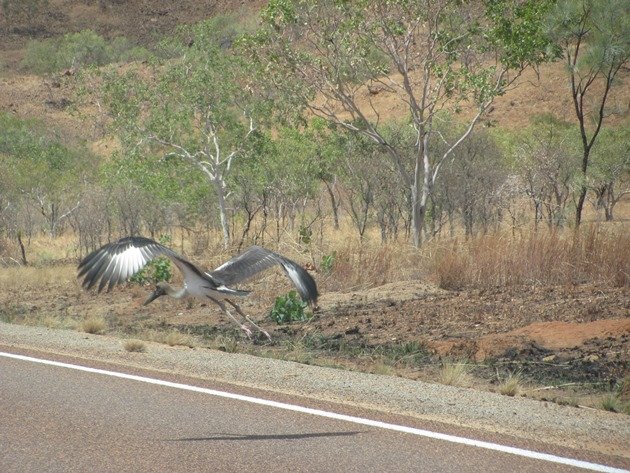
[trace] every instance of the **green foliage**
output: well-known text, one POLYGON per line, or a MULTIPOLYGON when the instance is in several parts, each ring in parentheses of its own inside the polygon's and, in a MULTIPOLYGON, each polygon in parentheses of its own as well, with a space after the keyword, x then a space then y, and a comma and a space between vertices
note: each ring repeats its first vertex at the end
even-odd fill
POLYGON ((549 34, 566 53, 577 57, 576 67, 570 72, 581 77, 586 77, 602 73, 607 74, 626 62, 630 53, 630 11, 626 0, 561 0, 556 2, 553 10, 546 20, 549 34), (575 49, 579 43, 579 52, 575 49))
POLYGON ((322 256, 321 268, 324 273, 329 274, 331 273, 334 266, 337 258, 337 254, 336 251, 331 252, 333 253, 327 254, 322 256))
MULTIPOLYGON (((232 55, 230 49, 224 46, 223 39, 229 43, 236 32, 221 22, 221 18, 214 18, 194 25, 181 26, 174 36, 162 41, 159 47, 160 56, 171 58, 153 62, 138 68, 131 67, 121 74, 117 69, 103 75, 103 102, 113 117, 113 127, 123 145, 123 152, 117 157, 115 168, 109 174, 114 177, 124 176, 160 198, 184 203, 188 210, 193 207, 208 214, 208 195, 214 194, 225 232, 229 228, 225 200, 232 200, 236 195, 232 188, 237 172, 242 171, 252 176, 249 166, 256 167, 255 147, 261 144, 254 120, 256 101, 251 99, 251 92, 243 87, 243 78, 246 74, 246 64, 232 55)), ((242 179, 246 186, 249 179, 242 179)))
POLYGON ((517 2, 510 0, 485 0, 486 16, 489 22, 489 27, 484 28, 484 37, 490 46, 501 52, 502 56, 502 62, 510 68, 517 68, 525 64, 537 64, 558 58, 560 51, 547 34, 544 21, 556 2, 555 0, 528 0, 517 2))
POLYGON ((291 291, 287 294, 276 298, 274 306, 270 313, 270 318, 278 324, 282 324, 307 321, 312 315, 305 310, 308 305, 306 302, 302 301, 295 291, 291 291))
POLYGON ((630 126, 625 125, 614 129, 610 128, 605 129, 601 132, 598 140, 593 147, 592 154, 592 169, 590 177, 595 183, 605 181, 612 181, 618 178, 624 174, 630 175, 630 126))
MULTIPOLYGON (((172 278, 172 272, 170 259, 167 257, 161 256, 152 260, 143 268, 131 277, 129 281, 136 284, 143 285, 147 283, 156 283, 162 281, 169 282, 172 278)), ((167 235, 162 235, 159 239, 160 244, 168 245, 171 241, 171 237, 167 235)))
POLYGON ((62 193, 76 185, 78 180, 94 163, 92 155, 86 150, 82 148, 72 148, 64 144, 41 123, 34 120, 23 120, 7 113, 0 113, 0 168, 4 177, 9 178, 14 187, 24 193, 28 193, 36 189, 42 194, 55 194, 62 193))
POLYGON ((172 273, 170 260, 166 257, 157 257, 151 261, 143 268, 131 277, 129 281, 136 284, 143 285, 147 283, 156 283, 162 281, 170 281, 172 277, 172 273))
POLYGON ((25 21, 29 22, 49 4, 49 0, 2 0, 1 6, 2 8, 2 12, 9 22, 25 21))
POLYGON ((161 159, 151 154, 143 155, 136 149, 123 153, 117 152, 102 166, 102 179, 107 187, 136 187, 158 202, 174 204, 179 204, 188 216, 205 215, 209 190, 201 175, 197 173, 182 172, 182 164, 179 160, 171 158, 161 159))
POLYGON ((110 42, 91 30, 84 30, 77 33, 69 33, 60 38, 40 40, 34 40, 28 43, 25 56, 22 62, 22 67, 29 71, 39 74, 51 73, 70 68, 80 68, 86 66, 100 66, 113 62, 123 62, 146 59, 150 56, 149 51, 134 44, 125 38, 119 37, 110 42))
POLYGON ((298 232, 300 241, 301 242, 306 245, 308 245, 311 243, 313 232, 311 228, 304 225, 300 225, 298 232))
MULTIPOLYGON (((466 3, 455 0, 439 2, 396 0, 384 2, 359 1, 343 2, 332 0, 272 0, 262 12, 263 28, 256 34, 241 40, 243 48, 262 68, 261 81, 272 80, 297 102, 309 103, 316 92, 329 88, 328 98, 339 98, 340 93, 332 91, 343 84, 362 84, 371 79, 377 79, 400 67, 422 70, 436 76, 443 89, 434 93, 465 101, 472 98, 478 103, 482 103, 503 92, 501 80, 497 85, 497 76, 502 69, 518 69, 553 59, 558 55, 545 31, 544 18, 553 5, 554 0, 527 0, 520 2, 509 0, 485 0, 482 8, 474 10, 466 3), (496 57, 499 65, 484 64, 472 57, 484 57, 490 53, 496 57), (415 52, 416 44, 431 45, 431 54, 415 52), (318 45, 314 48, 290 46, 298 37, 300 41, 318 45), (406 50, 409 38, 413 38, 411 49, 406 50), (417 28, 419 22, 433 27, 417 28)), ((419 90, 405 90, 408 94, 420 95, 421 82, 408 85, 419 90)))
POLYGON ((375 180, 388 164, 399 176, 396 181, 407 188, 406 214, 411 215, 413 244, 420 245, 426 207, 432 196, 438 175, 446 158, 462 143, 496 97, 503 94, 524 69, 549 60, 549 42, 541 20, 553 0, 488 0, 472 7, 468 2, 449 0, 435 2, 427 0, 350 1, 328 0, 274 0, 262 11, 262 30, 241 40, 242 49, 258 72, 256 86, 271 88, 275 96, 280 97, 276 111, 281 117, 294 116, 305 110, 377 144, 380 150, 374 150, 367 167, 358 155, 350 162, 344 155, 355 195, 350 199, 351 213, 361 237, 373 212, 379 216, 383 238, 392 226, 387 217, 399 202, 397 186, 390 195, 380 194, 381 202, 377 204, 374 196, 388 187, 375 180), (477 113, 468 118, 468 124, 441 155, 427 145, 440 111, 458 111, 472 105, 477 113), (414 141, 395 143, 389 140, 386 120, 382 119, 380 107, 372 96, 387 91, 389 100, 407 108, 416 135, 414 141), (362 88, 368 85, 367 97, 362 88))

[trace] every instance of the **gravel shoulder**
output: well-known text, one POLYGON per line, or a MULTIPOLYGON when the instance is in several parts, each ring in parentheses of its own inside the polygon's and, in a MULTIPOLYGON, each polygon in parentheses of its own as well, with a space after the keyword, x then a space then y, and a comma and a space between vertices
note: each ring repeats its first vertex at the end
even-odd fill
POLYGON ((529 440, 544 441, 558 446, 573 448, 630 459, 630 423, 627 416, 603 411, 565 406, 523 398, 510 398, 496 394, 387 376, 368 374, 302 364, 241 354, 230 354, 214 350, 173 347, 148 342, 146 353, 129 353, 124 350, 122 340, 114 337, 91 335, 70 331, 0 323, 0 345, 9 348, 28 349, 174 374, 334 402, 463 427, 469 427, 529 440))

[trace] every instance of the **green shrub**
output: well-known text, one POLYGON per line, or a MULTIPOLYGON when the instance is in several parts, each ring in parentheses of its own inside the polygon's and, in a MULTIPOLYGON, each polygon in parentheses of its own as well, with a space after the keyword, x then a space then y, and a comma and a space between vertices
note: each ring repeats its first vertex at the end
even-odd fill
POLYGON ((331 254, 323 255, 322 257, 321 268, 324 273, 329 274, 331 273, 335 263, 337 255, 335 250, 331 254))
POLYGON ((312 239, 312 235, 313 233, 311 228, 307 227, 308 226, 301 225, 298 231, 300 242, 307 245, 311 243, 312 239))
MULTIPOLYGON (((162 281, 169 282, 172 278, 172 271, 170 259, 167 257, 162 256, 156 258, 151 261, 143 268, 135 274, 129 279, 130 282, 142 285, 148 283, 156 283, 162 281)), ((171 238, 167 235, 163 235, 159 238, 159 242, 164 245, 167 245, 171 243, 171 238)))
POLYGON ((270 317, 278 324, 282 324, 294 322, 302 322, 308 320, 312 314, 304 310, 309 306, 306 302, 302 301, 295 291, 291 291, 287 294, 276 298, 274 306, 270 313, 270 317))
POLYGON ((130 282, 142 285, 149 283, 156 283, 162 281, 170 282, 172 276, 172 272, 170 260, 166 257, 158 257, 149 262, 148 264, 129 279, 130 282))
POLYGON ((101 66, 112 62, 142 60, 147 58, 151 55, 146 49, 137 46, 125 38, 121 37, 115 38, 110 42, 91 30, 84 30, 80 32, 67 34, 60 38, 40 40, 34 40, 28 43, 22 65, 27 70, 37 74, 44 74, 51 73, 74 67, 79 68, 85 66, 101 66))

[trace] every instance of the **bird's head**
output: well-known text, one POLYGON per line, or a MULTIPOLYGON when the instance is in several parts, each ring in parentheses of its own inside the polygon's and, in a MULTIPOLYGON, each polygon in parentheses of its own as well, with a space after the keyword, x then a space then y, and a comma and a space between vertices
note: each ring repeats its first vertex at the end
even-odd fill
POLYGON ((145 306, 152 302, 154 300, 162 296, 167 294, 168 288, 168 284, 164 282, 161 281, 156 284, 156 287, 153 293, 147 298, 143 304, 145 306))

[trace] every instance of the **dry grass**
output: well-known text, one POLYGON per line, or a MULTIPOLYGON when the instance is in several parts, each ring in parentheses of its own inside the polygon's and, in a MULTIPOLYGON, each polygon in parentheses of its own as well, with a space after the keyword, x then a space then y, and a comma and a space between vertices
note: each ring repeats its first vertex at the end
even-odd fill
POLYGON ((375 241, 353 242, 349 238, 336 244, 328 245, 329 250, 323 250, 317 262, 318 266, 322 266, 323 256, 332 255, 332 268, 328 273, 322 269, 320 279, 322 288, 342 292, 365 289, 379 286, 387 283, 416 277, 419 269, 418 263, 424 254, 405 243, 391 244, 381 244, 375 241))
POLYGON ((63 265, 46 266, 42 267, 30 266, 18 266, 4 267, 0 272, 0 289, 5 290, 20 290, 26 284, 36 286, 42 286, 68 284, 76 282, 76 265, 72 264, 61 264, 63 265))
POLYGON ((371 372, 374 374, 389 376, 395 376, 396 372, 395 368, 390 365, 382 361, 378 361, 373 364, 371 372))
POLYGON ((237 353, 239 350, 239 341, 237 338, 227 335, 220 335, 217 336, 213 345, 215 349, 229 353, 237 353))
POLYGON ((304 364, 313 364, 315 356, 314 352, 306 346, 302 340, 298 340, 296 341, 289 341, 283 344, 286 351, 284 355, 280 355, 282 359, 304 364))
MULTIPOLYGON (((362 242, 358 240, 351 226, 343 225, 340 231, 326 230, 319 242, 306 246, 288 238, 277 244, 266 241, 265 245, 303 264, 312 262, 319 271, 318 282, 322 291, 344 292, 365 289, 401 280, 434 278, 441 288, 455 290, 525 284, 571 284, 587 282, 598 282, 620 287, 630 285, 630 234, 625 225, 610 225, 602 223, 586 226, 577 233, 570 229, 552 232, 542 228, 537 232, 522 232, 516 236, 504 231, 482 235, 466 240, 459 238, 438 238, 426 243, 421 249, 414 249, 402 234, 398 242, 382 244, 377 234, 370 233, 362 242), (327 272, 322 266, 322 258, 333 255, 333 263, 327 272)), ((69 262, 69 248, 74 244, 66 237, 37 252, 38 260, 47 259, 49 263, 23 267, 5 267, 0 274, 0 289, 18 289, 25 282, 34 285, 76 285, 76 268, 74 261, 69 262)), ((218 247, 220 236, 205 234, 205 247, 201 251, 199 242, 185 240, 183 251, 201 266, 214 267, 226 260, 236 250, 226 251, 218 247)), ((279 272, 265 275, 265 284, 275 294, 274 287, 287 282, 279 272)), ((180 237, 175 235, 173 245, 177 251, 182 251, 180 237)), ((43 248, 49 239, 42 236, 43 241, 33 245, 43 248)))
POLYGON ((472 383, 472 377, 469 372, 470 370, 469 365, 462 363, 455 363, 447 362, 442 365, 438 377, 438 382, 447 385, 461 387, 469 387, 472 383))
POLYGON ((605 283, 617 287, 630 286, 630 233, 622 230, 608 232, 594 225, 577 233, 568 230, 562 233, 541 231, 518 237, 498 233, 481 236, 461 243, 457 240, 436 250, 433 260, 433 271, 441 288, 455 290, 471 287, 481 288, 525 284, 571 284, 591 282, 605 283))
POLYGON ((88 333, 93 334, 97 334, 102 333, 106 330, 107 326, 106 322, 103 318, 91 316, 83 321, 79 325, 79 330, 88 333))
POLYGON ((146 352, 147 348, 145 343, 141 340, 138 340, 132 339, 130 340, 126 340, 123 346, 126 352, 146 352))
POLYGON ((512 373, 503 381, 499 387, 500 394, 513 397, 519 395, 524 390, 523 385, 523 381, 520 373, 512 373))
POLYGON ((600 407, 605 410, 612 412, 630 414, 630 402, 625 402, 621 399, 619 395, 615 393, 607 393, 602 397, 599 408, 600 407))
POLYGON ((194 339, 190 336, 175 330, 171 330, 166 332, 155 330, 149 330, 138 335, 138 338, 154 342, 168 345, 172 347, 177 346, 186 346, 191 348, 196 346, 194 339))

